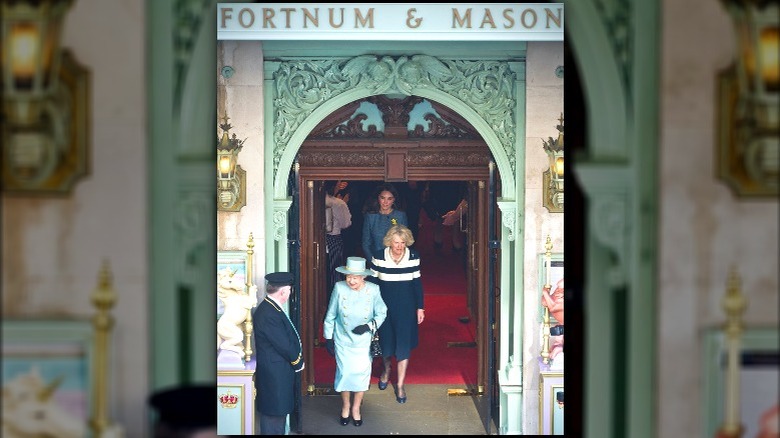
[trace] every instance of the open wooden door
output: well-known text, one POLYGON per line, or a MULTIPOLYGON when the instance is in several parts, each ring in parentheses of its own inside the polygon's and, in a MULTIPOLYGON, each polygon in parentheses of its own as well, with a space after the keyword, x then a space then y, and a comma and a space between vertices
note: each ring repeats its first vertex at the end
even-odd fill
POLYGON ((471 310, 476 323, 477 355, 478 359, 476 395, 482 395, 486 384, 487 366, 487 348, 488 331, 487 298, 488 294, 487 287, 487 213, 489 208, 485 184, 485 180, 469 181, 469 218, 468 222, 469 260, 468 264, 469 300, 472 306, 471 310))
POLYGON ((500 309, 500 299, 501 295, 500 284, 501 273, 500 269, 501 261, 500 245, 501 215, 499 211, 497 202, 500 191, 500 180, 496 173, 496 165, 491 160, 490 171, 486 189, 487 219, 487 243, 486 247, 487 255, 487 306, 488 344, 486 350, 487 361, 486 386, 485 393, 487 399, 485 403, 487 410, 484 420, 487 434, 497 433, 498 429, 500 390, 498 383, 498 347, 501 330, 500 309))
POLYGON ((314 351, 318 344, 321 325, 327 303, 322 304, 326 296, 325 283, 326 256, 325 251, 325 197, 323 187, 323 181, 314 180, 301 177, 300 184, 301 276, 301 304, 302 308, 301 335, 306 366, 302 373, 302 387, 310 394, 314 392, 315 377, 314 372, 316 365, 314 351))
POLYGON ((497 208, 494 183, 491 165, 491 175, 487 178, 469 182, 468 193, 468 262, 467 281, 469 286, 467 300, 472 317, 476 319, 476 331, 478 364, 477 373, 477 389, 471 392, 485 427, 487 434, 492 434, 497 412, 498 399, 495 368, 497 331, 495 312, 498 296, 498 260, 497 255, 498 242, 494 236, 497 228, 497 208))
POLYGON ((479 310, 477 302, 477 298, 479 290, 479 278, 478 265, 476 258, 479 252, 475 244, 481 240, 477 229, 479 204, 478 193, 478 185, 485 182, 475 181, 469 181, 467 195, 468 211, 466 215, 466 221, 467 263, 466 267, 467 287, 467 299, 466 303, 468 308, 470 318, 475 321, 479 318, 479 310))

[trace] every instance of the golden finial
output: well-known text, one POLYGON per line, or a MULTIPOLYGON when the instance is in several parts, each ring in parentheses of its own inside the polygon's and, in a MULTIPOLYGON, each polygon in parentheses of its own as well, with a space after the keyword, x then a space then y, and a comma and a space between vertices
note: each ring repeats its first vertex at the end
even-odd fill
POLYGON ((253 248, 255 245, 253 239, 253 233, 251 232, 250 231, 247 245, 248 249, 247 252, 248 254, 252 254, 253 252, 253 248))
MULTIPOLYGON (((253 322, 251 309, 248 309, 246 318, 244 322, 244 358, 245 362, 249 362, 253 353, 252 344, 253 322)), ((253 247, 255 246, 253 238, 253 233, 250 232, 247 243, 246 284, 248 293, 253 293, 251 288, 253 285, 253 247)))
POLYGON ((742 427, 740 423, 740 378, 739 374, 740 338, 742 330, 741 315, 746 307, 746 298, 741 294, 740 278, 733 265, 728 276, 726 293, 722 301, 722 306, 727 316, 727 321, 725 325, 725 341, 727 352, 727 363, 725 381, 725 397, 724 421, 718 432, 718 437, 737 437, 741 436, 742 427))
POLYGON ((254 251, 253 249, 255 245, 253 238, 253 233, 250 231, 247 244, 247 258, 246 279, 246 283, 248 287, 253 285, 253 255, 254 251))
POLYGON ((96 329, 110 329, 112 322, 112 318, 107 313, 113 306, 116 300, 116 295, 113 288, 112 281, 112 276, 108 261, 104 260, 98 276, 98 285, 91 297, 92 304, 98 309, 98 313, 95 317, 94 322, 96 329))
POLYGON ((108 370, 108 349, 110 333, 114 320, 109 311, 116 301, 116 296, 112 284, 112 277, 108 261, 104 260, 98 276, 98 285, 91 297, 93 305, 97 308, 97 312, 93 319, 93 324, 95 328, 95 336, 94 340, 95 352, 93 356, 94 382, 92 400, 92 416, 89 422, 91 428, 95 436, 100 436, 109 425, 107 408, 108 370))
POLYGON ((736 270, 732 265, 727 282, 727 288, 726 293, 722 301, 722 306, 725 311, 727 317, 726 330, 727 334, 737 335, 740 333, 742 324, 741 319, 741 315, 746 308, 747 301, 741 291, 741 280, 736 270))

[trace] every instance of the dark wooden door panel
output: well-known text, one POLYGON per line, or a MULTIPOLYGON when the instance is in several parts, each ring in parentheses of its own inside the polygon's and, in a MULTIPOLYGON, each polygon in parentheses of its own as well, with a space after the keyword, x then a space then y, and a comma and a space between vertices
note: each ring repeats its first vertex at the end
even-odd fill
POLYGON ((317 310, 322 300, 321 296, 324 292, 325 281, 324 276, 325 255, 324 226, 324 195, 321 181, 314 181, 300 176, 300 199, 301 269, 300 273, 301 281, 301 305, 302 309, 301 334, 304 353, 307 363, 302 375, 303 383, 302 387, 311 394, 314 386, 314 372, 316 365, 314 350, 317 346, 317 342, 321 322, 317 310))

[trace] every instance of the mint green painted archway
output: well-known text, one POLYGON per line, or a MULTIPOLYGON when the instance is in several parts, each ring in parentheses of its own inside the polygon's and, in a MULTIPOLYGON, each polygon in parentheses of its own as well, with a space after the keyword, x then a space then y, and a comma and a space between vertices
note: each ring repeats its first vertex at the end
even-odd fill
POLYGON ((524 88, 524 80, 517 80, 517 74, 523 75, 522 64, 496 61, 451 61, 423 55, 395 58, 366 55, 346 60, 271 62, 275 72, 272 86, 273 104, 272 113, 266 108, 266 120, 273 120, 272 138, 266 137, 266 149, 273 157, 272 180, 266 180, 274 186, 273 199, 287 199, 287 180, 293 160, 306 136, 330 113, 350 102, 373 95, 398 93, 406 95, 415 95, 442 103, 460 114, 476 128, 490 148, 501 175, 504 199, 515 199, 516 184, 515 174, 518 151, 523 152, 524 136, 522 119, 524 114, 524 93, 517 93, 518 86, 524 88), (325 89, 313 92, 309 90, 299 94, 291 89, 293 77, 305 75, 325 89), (327 75, 337 68, 339 82, 330 82, 327 75))
MULTIPOLYGON (((518 213, 523 211, 524 195, 524 165, 515 165, 525 161, 525 66, 523 62, 453 60, 424 55, 389 57, 363 56, 323 60, 268 61, 264 64, 265 80, 265 156, 274 158, 265 160, 265 185, 274 189, 265 191, 267 269, 287 269, 287 248, 280 243, 287 234, 287 214, 291 201, 287 192, 287 182, 292 163, 302 143, 311 130, 331 112, 348 103, 364 97, 381 94, 416 95, 439 102, 455 110, 475 126, 490 148, 502 179, 502 198, 499 202, 502 218, 501 241, 506 245, 520 236, 518 213)), ((522 260, 522 244, 504 248, 506 254, 513 252, 517 260, 522 260)), ((513 280, 508 276, 502 283, 509 290, 514 290, 513 280)), ((512 272, 521 273, 523 268, 519 262, 511 266, 512 272)))
POLYGON ((567 15, 573 16, 567 23, 567 30, 572 37, 567 40, 574 50, 583 83, 587 113, 591 115, 589 119, 589 155, 610 159, 625 158, 629 148, 626 142, 627 130, 627 120, 631 113, 623 76, 622 67, 617 56, 608 56, 613 52, 609 49, 615 37, 609 35, 607 28, 593 24, 603 22, 593 3, 588 1, 567 3, 567 15))

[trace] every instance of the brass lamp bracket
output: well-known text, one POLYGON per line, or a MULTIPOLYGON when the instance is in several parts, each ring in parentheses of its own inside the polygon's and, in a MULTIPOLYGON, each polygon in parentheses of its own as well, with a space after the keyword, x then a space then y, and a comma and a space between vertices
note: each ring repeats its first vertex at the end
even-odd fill
POLYGON ((89 142, 90 132, 89 114, 90 72, 78 63, 68 49, 63 49, 59 74, 60 83, 56 93, 51 97, 40 100, 17 98, 4 102, 4 115, 0 129, 2 137, 2 189, 4 193, 16 195, 49 195, 60 196, 69 194, 76 182, 89 173, 89 142), (15 123, 9 112, 19 105, 41 107, 41 118, 32 125, 15 123))
POLYGON ((764 132, 748 120, 738 117, 739 94, 738 90, 736 66, 732 65, 718 74, 718 104, 717 122, 718 136, 716 156, 717 160, 717 176, 731 188, 736 196, 748 198, 776 198, 780 193, 778 175, 778 144, 780 140, 777 129, 777 114, 774 115, 773 132, 764 132))

